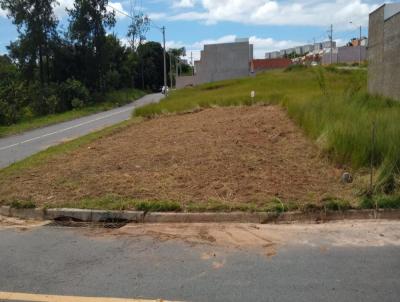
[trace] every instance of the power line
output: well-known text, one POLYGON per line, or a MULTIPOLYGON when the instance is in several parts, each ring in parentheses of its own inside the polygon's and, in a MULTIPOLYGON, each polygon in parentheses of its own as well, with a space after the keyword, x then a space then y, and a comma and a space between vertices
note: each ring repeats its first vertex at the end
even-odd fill
POLYGON ((331 23, 330 29, 330 33, 329 37, 330 41, 330 64, 334 63, 333 62, 333 26, 331 23))
MULTIPOLYGON (((125 12, 118 9, 109 4, 106 5, 120 14, 130 18, 133 20, 134 20, 134 17, 125 12)), ((164 29, 163 28, 163 27, 156 25, 155 22, 150 19, 151 23, 150 21, 150 26, 154 28, 156 28, 160 30, 164 29)))
MULTIPOLYGON (((160 30, 162 30, 161 31, 163 35, 163 49, 164 71, 164 87, 167 87, 167 83, 166 64, 166 41, 165 34, 166 28, 165 26, 161 27, 152 24, 151 19, 149 25, 152 26, 160 30)), ((107 4, 107 6, 119 13, 134 20, 134 17, 130 15, 125 12, 118 9, 109 4, 107 4)), ((142 6, 142 1, 141 4, 142 6)))
POLYGON ((132 19, 133 19, 133 17, 127 13, 118 9, 114 7, 109 4, 107 4, 107 6, 120 14, 121 14, 132 19))

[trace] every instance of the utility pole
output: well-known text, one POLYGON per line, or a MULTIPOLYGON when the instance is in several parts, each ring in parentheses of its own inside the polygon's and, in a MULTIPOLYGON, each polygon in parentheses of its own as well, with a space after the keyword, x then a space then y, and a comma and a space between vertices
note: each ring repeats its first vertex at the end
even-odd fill
POLYGON ((173 87, 173 82, 172 67, 172 59, 171 55, 172 55, 171 51, 169 52, 169 56, 170 72, 170 86, 172 90, 173 87))
POLYGON ((331 23, 330 32, 330 37, 329 35, 330 41, 330 64, 334 63, 333 62, 333 26, 331 23))
POLYGON ((193 52, 191 52, 191 60, 192 72, 192 76, 194 76, 194 69, 193 56, 193 52))
POLYGON ((165 31, 165 26, 162 27, 163 41, 163 46, 164 50, 163 54, 164 66, 164 86, 166 90, 167 84, 167 74, 166 57, 166 52, 165 31))
POLYGON ((361 66, 362 57, 361 48, 362 32, 362 26, 360 25, 359 31, 360 30, 359 45, 359 66, 361 66))
POLYGON ((175 65, 176 69, 175 80, 175 89, 177 89, 177 79, 179 75, 178 65, 179 59, 179 58, 175 57, 175 65))
MULTIPOLYGON (((361 40, 362 42, 362 25, 360 25, 359 28, 359 40, 358 44, 359 50, 359 66, 361 65, 362 59, 361 40)), ((350 24, 351 24, 355 25, 352 20, 351 22, 350 20, 350 24)))

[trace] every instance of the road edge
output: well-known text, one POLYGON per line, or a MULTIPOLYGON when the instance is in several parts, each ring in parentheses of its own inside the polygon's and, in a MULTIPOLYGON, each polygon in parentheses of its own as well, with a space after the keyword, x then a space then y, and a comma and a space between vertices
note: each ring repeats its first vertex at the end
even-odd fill
POLYGON ((34 208, 30 209, 18 209, 7 206, 0 206, 0 215, 4 216, 30 220, 57 220, 68 219, 83 222, 116 222, 120 221, 140 223, 243 223, 272 224, 309 223, 321 223, 333 221, 348 220, 377 220, 381 219, 390 220, 400 220, 400 209, 360 210, 336 211, 318 211, 305 213, 297 211, 293 212, 276 213, 264 212, 251 213, 245 212, 236 212, 228 213, 224 212, 188 213, 162 212, 124 211, 113 211, 61 208, 57 209, 34 208))

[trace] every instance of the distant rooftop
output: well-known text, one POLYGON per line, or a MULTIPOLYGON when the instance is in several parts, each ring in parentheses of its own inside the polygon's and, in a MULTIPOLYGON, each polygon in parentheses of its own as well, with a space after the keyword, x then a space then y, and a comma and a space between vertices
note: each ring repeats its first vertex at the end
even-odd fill
POLYGON ((236 43, 245 42, 249 42, 249 38, 236 38, 235 41, 236 43))

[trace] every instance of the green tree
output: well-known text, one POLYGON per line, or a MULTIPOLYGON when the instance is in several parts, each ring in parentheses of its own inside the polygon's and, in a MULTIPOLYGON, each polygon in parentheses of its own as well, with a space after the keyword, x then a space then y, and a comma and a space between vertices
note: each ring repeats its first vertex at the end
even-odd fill
MULTIPOLYGON (((138 49, 139 56, 142 58, 143 64, 143 82, 145 83, 144 88, 155 91, 159 90, 163 85, 163 49, 160 43, 154 42, 148 42, 139 46, 138 49)), ((142 79, 136 79, 140 81, 142 79)))
POLYGON ((11 44, 9 48, 12 57, 15 58, 25 72, 24 75, 29 80, 34 80, 36 66, 36 62, 39 61, 39 76, 41 85, 45 84, 45 71, 47 75, 47 82, 49 82, 50 74, 50 63, 51 51, 50 47, 51 41, 57 34, 57 26, 58 22, 54 14, 53 8, 56 3, 56 0, 0 0, 0 5, 2 9, 7 11, 8 16, 17 27, 19 35, 18 41, 11 44))
POLYGON ((105 91, 105 75, 107 71, 107 55, 105 54, 106 36, 106 28, 112 28, 115 24, 115 12, 110 12, 107 10, 108 0, 75 0, 74 7, 68 11, 70 19, 69 30, 69 36, 72 40, 75 46, 75 50, 78 57, 76 62, 80 68, 78 78, 89 88, 94 91, 105 91))
MULTIPOLYGON (((132 13, 133 17, 131 23, 128 28, 127 36, 129 39, 130 47, 131 45, 132 54, 131 58, 136 58, 138 63, 137 67, 140 75, 141 86, 143 90, 145 85, 144 80, 144 62, 140 52, 136 51, 144 42, 146 38, 146 35, 150 28, 150 20, 148 16, 140 12, 136 14, 132 13)), ((133 86, 135 86, 135 80, 134 75, 132 79, 133 86)))
POLYGON ((11 59, 7 56, 0 56, 0 125, 8 125, 17 122, 21 115, 22 109, 26 104, 26 92, 23 83, 19 80, 19 76, 17 68, 12 63, 11 59))
POLYGON ((186 56, 186 50, 183 46, 182 48, 173 48, 169 49, 168 54, 171 57, 173 75, 174 73, 176 76, 176 70, 178 70, 178 74, 181 75, 185 74, 187 75, 192 74, 192 67, 184 60, 181 58, 186 56))
POLYGON ((138 47, 143 44, 146 38, 146 35, 150 28, 150 20, 148 16, 143 14, 144 13, 139 13, 133 16, 132 21, 128 28, 128 31, 127 35, 130 40, 130 44, 133 51, 136 51, 137 47, 138 47))

